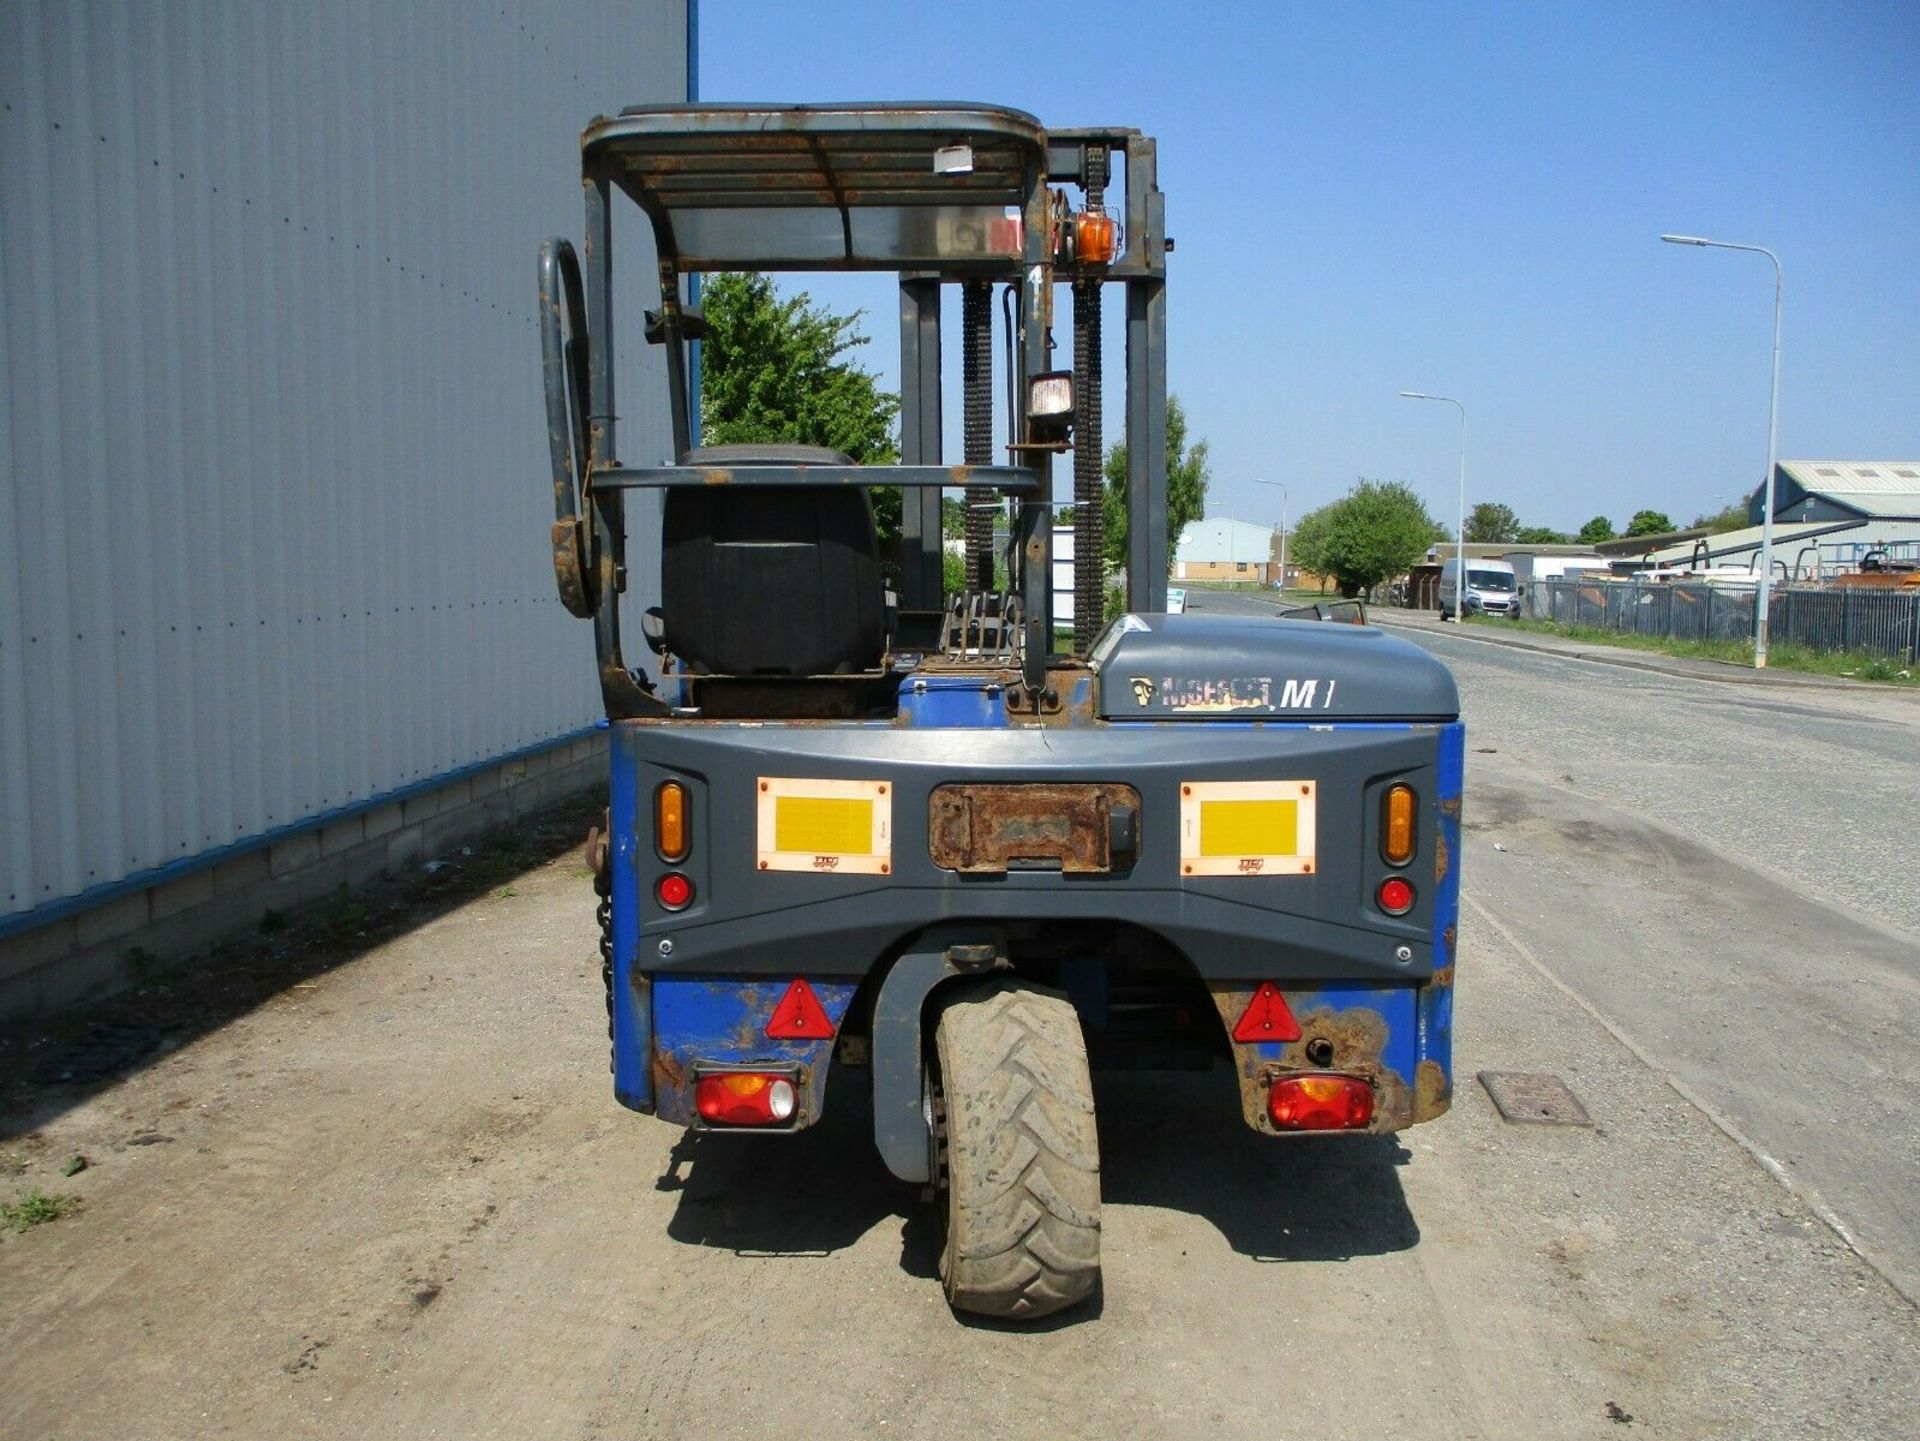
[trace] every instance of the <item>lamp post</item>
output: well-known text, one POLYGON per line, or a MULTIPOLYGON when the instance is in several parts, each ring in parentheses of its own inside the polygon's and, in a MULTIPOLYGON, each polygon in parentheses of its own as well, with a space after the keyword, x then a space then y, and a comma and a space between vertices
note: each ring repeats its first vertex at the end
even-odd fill
POLYGON ((1467 582, 1467 568, 1465 562, 1464 547, 1466 476, 1467 413, 1463 403, 1454 398, 1421 392, 1402 391, 1403 398, 1444 402, 1455 405, 1460 413, 1460 441, 1456 557, 1456 600, 1454 618, 1456 622, 1463 622, 1467 582))
POLYGON ((1287 486, 1281 482, 1255 478, 1255 483, 1271 486, 1282 490, 1282 504, 1280 534, 1280 587, 1283 597, 1287 575, 1287 521, 1290 498, 1290 493, 1287 486))
POLYGON ((1768 452, 1763 505, 1762 567, 1757 589, 1754 641, 1754 668, 1766 668, 1768 655, 1775 491, 1775 473, 1777 462, 1777 425, 1783 298, 1783 270, 1778 256, 1766 247, 1684 235, 1662 234, 1661 240, 1668 243, 1751 252, 1765 255, 1772 262, 1776 277, 1768 452))

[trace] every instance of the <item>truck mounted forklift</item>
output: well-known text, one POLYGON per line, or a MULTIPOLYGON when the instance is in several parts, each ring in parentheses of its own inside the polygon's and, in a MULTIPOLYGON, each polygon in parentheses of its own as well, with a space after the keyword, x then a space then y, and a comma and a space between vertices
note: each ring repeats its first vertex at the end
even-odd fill
POLYGON ((954 1308, 993 1316, 1039 1317, 1087 1298, 1099 1277, 1100 1181, 1092 1070, 1103 1066, 1231 1069, 1246 1125, 1277 1142, 1395 1131, 1448 1109, 1463 737, 1452 676, 1424 651, 1375 627, 1316 618, 1167 613, 1165 218, 1153 140, 1129 128, 1047 129, 1025 112, 976 104, 897 104, 643 106, 593 120, 583 133, 584 246, 551 239, 540 250, 540 311, 554 502, 553 561, 563 604, 592 623, 612 752, 610 816, 597 864, 615 1096, 625 1106, 686 1128, 788 1137, 821 1119, 830 1067, 869 1067, 874 1145, 889 1171, 933 1195, 943 1215, 942 1283, 954 1308), (700 446, 694 347, 705 331, 688 277, 739 271, 894 272, 899 281, 902 464, 866 466, 806 444, 700 446), (653 233, 659 309, 621 318, 664 349, 674 462, 625 465, 616 446, 614 206, 634 203, 653 233), (1102 296, 1124 287, 1125 608, 1104 622, 1102 296), (963 456, 942 457, 941 323, 948 292, 959 295, 963 456), (1053 461, 1072 455, 1072 625, 1056 627, 1053 461), (629 598, 628 506, 659 507, 658 594, 629 598), (897 592, 884 575, 870 493, 886 485, 903 493, 897 592), (941 497, 964 497, 966 585, 943 594, 941 497), (1003 440, 996 448, 995 288, 1000 289, 1003 440), (633 629, 658 657, 654 675, 629 661, 633 629))

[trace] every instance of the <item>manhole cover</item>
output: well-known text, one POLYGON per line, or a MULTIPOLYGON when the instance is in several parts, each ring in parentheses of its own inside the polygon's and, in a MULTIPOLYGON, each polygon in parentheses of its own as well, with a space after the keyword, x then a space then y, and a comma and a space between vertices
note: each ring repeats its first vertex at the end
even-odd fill
POLYGON ((1502 1115, 1509 1122, 1533 1124, 1589 1126, 1593 1123, 1579 1100, 1556 1075, 1548 1073, 1507 1073, 1482 1071, 1477 1076, 1502 1115))

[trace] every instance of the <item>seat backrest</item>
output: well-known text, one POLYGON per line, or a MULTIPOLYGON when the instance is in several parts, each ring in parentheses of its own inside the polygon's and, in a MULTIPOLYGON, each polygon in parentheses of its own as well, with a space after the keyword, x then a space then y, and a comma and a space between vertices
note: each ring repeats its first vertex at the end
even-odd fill
MULTIPOLYGON (((862 487, 829 483, 772 487, 719 485, 668 489, 664 512, 661 593, 665 647, 695 669, 713 674, 802 676, 872 670, 885 652, 884 599, 877 540, 868 492, 862 487)), ((792 445, 734 445, 693 450, 684 463, 695 466, 782 465, 852 465, 850 458, 830 449, 792 445)))

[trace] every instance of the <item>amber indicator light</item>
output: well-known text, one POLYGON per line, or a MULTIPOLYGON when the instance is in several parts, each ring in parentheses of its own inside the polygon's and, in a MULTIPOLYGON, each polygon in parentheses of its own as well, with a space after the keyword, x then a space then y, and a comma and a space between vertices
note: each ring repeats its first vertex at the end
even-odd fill
POLYGON ((685 786, 676 781, 666 781, 657 789, 655 800, 655 827, 656 849, 662 859, 671 862, 682 861, 689 853, 688 800, 685 786))
POLYGON ((1383 857, 1390 865, 1405 866, 1414 856, 1416 798, 1413 789, 1403 782, 1388 788, 1383 801, 1382 848, 1383 857))

